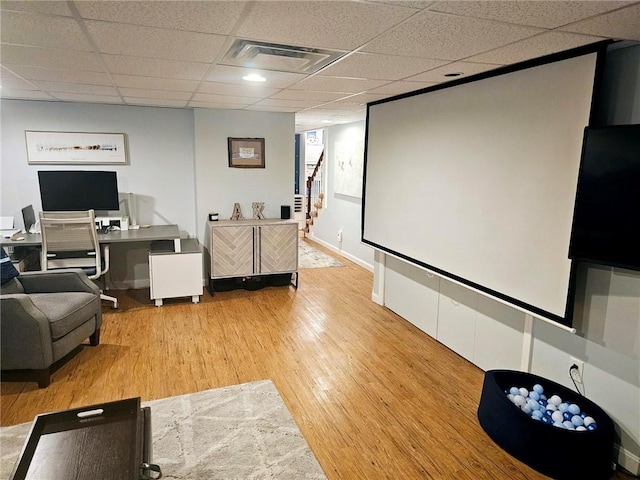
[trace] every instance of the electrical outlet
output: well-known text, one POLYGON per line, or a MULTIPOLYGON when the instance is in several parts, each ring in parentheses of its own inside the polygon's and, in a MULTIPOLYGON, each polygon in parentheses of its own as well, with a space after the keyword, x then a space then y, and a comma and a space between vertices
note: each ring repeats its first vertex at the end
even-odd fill
POLYGON ((342 242, 343 237, 343 233, 341 229, 337 231, 337 240, 338 242, 342 242))
POLYGON ((570 357, 569 362, 569 374, 571 379, 578 383, 583 383, 584 363, 583 361, 573 357, 570 357), (571 368, 574 367, 576 368, 571 368))

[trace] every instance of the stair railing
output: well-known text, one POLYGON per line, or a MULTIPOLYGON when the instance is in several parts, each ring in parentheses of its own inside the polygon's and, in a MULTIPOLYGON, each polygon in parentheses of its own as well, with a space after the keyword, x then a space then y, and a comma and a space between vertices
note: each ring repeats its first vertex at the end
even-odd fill
POLYGON ((312 217, 317 215, 317 210, 321 207, 324 196, 323 187, 323 169, 320 168, 324 157, 324 150, 323 150, 315 167, 311 175, 307 178, 306 185, 307 196, 306 209, 307 229, 309 224, 313 223, 312 217), (316 208, 312 214, 312 206, 316 208))

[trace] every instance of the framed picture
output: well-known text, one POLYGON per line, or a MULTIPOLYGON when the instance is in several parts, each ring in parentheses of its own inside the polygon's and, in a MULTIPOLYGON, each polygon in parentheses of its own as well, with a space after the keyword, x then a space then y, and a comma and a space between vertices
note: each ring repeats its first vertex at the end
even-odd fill
POLYGON ((28 164, 119 164, 124 165, 128 164, 126 137, 124 133, 97 133, 63 132, 25 131, 28 164))
POLYGON ((228 137, 228 153, 229 167, 242 168, 265 168, 265 138, 234 138, 228 137))

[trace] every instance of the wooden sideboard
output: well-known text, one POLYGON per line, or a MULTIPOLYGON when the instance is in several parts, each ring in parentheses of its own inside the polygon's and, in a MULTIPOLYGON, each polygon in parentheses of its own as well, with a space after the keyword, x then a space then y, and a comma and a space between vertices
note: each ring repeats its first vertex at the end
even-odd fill
POLYGON ((292 220, 270 219, 263 220, 231 220, 207 221, 207 242, 210 258, 210 287, 213 292, 211 280, 230 278, 242 278, 281 274, 295 274, 297 283, 298 257, 298 222, 292 220))

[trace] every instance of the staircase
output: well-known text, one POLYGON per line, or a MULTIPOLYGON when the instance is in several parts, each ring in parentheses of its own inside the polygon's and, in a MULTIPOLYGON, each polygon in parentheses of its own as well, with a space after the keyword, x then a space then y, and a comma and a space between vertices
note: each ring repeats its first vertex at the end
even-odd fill
POLYGON ((321 167, 324 156, 324 150, 323 150, 311 175, 307 178, 306 185, 306 220, 305 233, 309 232, 311 226, 314 222, 314 218, 318 217, 319 210, 323 208, 324 196, 324 171, 321 167))

